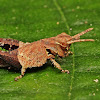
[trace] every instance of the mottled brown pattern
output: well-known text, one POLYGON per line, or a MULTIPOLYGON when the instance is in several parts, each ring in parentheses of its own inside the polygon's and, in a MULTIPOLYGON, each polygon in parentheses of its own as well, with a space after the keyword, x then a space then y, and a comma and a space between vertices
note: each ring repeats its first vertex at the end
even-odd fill
POLYGON ((0 38, 0 47, 4 48, 5 49, 9 51, 0 51, 0 63, 1 67, 4 63, 4 65, 11 65, 17 68, 20 68, 22 65, 21 71, 21 75, 16 77, 15 80, 16 81, 24 76, 25 72, 27 68, 38 67, 40 67, 47 62, 47 59, 51 59, 50 60, 54 65, 54 66, 60 70, 65 73, 65 72, 69 73, 69 71, 67 70, 63 70, 59 64, 55 61, 55 55, 58 55, 58 57, 65 57, 72 53, 73 52, 69 51, 70 47, 71 44, 76 42, 93 41, 95 40, 91 39, 80 39, 80 36, 92 30, 94 28, 90 28, 80 33, 73 36, 71 36, 65 33, 62 33, 54 37, 43 39, 40 40, 35 42, 29 43, 25 43, 21 41, 10 39, 6 39, 0 38))
POLYGON ((39 67, 46 63, 47 57, 48 59, 48 54, 41 41, 38 41, 31 43, 21 47, 18 49, 18 57, 20 64, 26 68, 29 67, 29 68, 32 67, 39 67))

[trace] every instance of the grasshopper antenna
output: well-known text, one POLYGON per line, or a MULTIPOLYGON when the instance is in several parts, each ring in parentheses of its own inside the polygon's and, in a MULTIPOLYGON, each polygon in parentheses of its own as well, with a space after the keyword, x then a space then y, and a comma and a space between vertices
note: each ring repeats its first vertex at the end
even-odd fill
POLYGON ((86 30, 73 36, 72 35, 72 39, 79 39, 81 35, 83 35, 88 32, 94 29, 92 28, 90 28, 86 30))
POLYGON ((72 35, 72 40, 67 42, 67 44, 71 44, 76 42, 80 42, 91 41, 95 41, 92 39, 80 39, 80 36, 83 35, 88 32, 94 29, 92 28, 90 28, 86 30, 73 36, 72 35))
POLYGON ((77 39, 79 40, 75 40, 71 41, 73 40, 67 42, 67 44, 71 44, 76 42, 80 42, 91 41, 95 41, 92 39, 77 39))

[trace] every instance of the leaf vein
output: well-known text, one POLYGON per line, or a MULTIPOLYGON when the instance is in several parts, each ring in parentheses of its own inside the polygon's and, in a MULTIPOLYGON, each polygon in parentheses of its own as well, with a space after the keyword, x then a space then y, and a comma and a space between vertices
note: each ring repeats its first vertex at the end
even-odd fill
MULTIPOLYGON (((62 18, 62 19, 65 23, 67 30, 68 28, 68 32, 71 36, 70 28, 67 22, 67 20, 61 8, 57 2, 58 1, 54 0, 53 1, 60 14, 62 18)), ((74 77, 75 71, 75 54, 74 54, 73 55, 73 63, 72 68, 73 68, 71 80, 70 89, 68 94, 69 100, 71 99, 71 95, 73 84, 74 77)), ((72 52, 74 53, 74 49, 73 43, 72 45, 72 52)))

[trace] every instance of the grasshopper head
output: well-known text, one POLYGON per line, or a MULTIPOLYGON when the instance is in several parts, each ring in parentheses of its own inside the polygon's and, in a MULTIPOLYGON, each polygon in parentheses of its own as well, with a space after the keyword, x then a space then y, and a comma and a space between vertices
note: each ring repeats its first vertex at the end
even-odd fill
POLYGON ((92 30, 94 28, 90 28, 86 30, 73 36, 71 36, 65 33, 62 33, 56 36, 56 43, 60 45, 65 48, 70 46, 72 43, 79 42, 91 41, 95 41, 92 39, 80 39, 80 36, 92 30))

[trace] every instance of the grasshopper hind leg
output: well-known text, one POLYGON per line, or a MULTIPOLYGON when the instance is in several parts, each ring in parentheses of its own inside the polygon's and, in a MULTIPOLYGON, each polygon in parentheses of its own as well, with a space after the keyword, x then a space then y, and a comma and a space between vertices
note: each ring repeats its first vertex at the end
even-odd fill
POLYGON ((14 80, 17 81, 17 80, 22 78, 24 76, 26 69, 27 68, 22 67, 21 71, 21 75, 16 77, 14 80))

